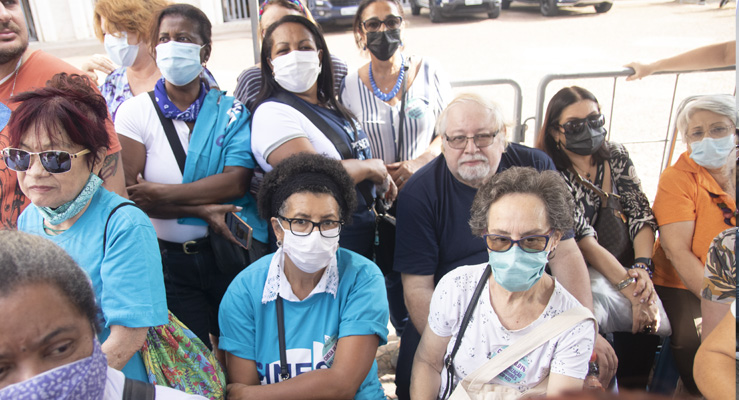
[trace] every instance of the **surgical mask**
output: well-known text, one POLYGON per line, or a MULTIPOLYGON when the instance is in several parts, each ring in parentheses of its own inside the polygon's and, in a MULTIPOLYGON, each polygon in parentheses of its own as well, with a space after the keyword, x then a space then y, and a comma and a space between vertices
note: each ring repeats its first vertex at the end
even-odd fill
POLYGON ((574 153, 580 155, 591 155, 597 151, 601 146, 605 139, 606 130, 603 128, 594 129, 587 126, 580 133, 576 134, 566 135, 566 141, 565 148, 574 153))
POLYGON ((156 46, 156 63, 165 80, 176 86, 183 86, 193 81, 202 71, 204 67, 201 65, 200 51, 204 46, 191 43, 183 43, 174 41, 170 41, 156 46))
POLYGON ((699 165, 709 169, 718 169, 724 166, 731 151, 735 149, 735 144, 734 135, 728 135, 721 138, 713 138, 707 137, 699 141, 690 144, 691 150, 690 157, 699 165))
POLYGON ((373 32, 366 32, 367 39, 367 43, 366 45, 370 52, 378 59, 382 61, 388 60, 397 50, 401 43, 400 33, 400 29, 392 29, 394 30, 389 30, 373 32))
POLYGON ((489 263, 492 269, 495 281, 506 290, 510 292, 521 292, 530 289, 535 283, 539 281, 545 269, 547 263, 548 251, 543 251, 535 253, 530 253, 523 251, 517 244, 504 252, 489 252, 489 263))
POLYGON ((272 59, 272 65, 274 73, 274 79, 281 87, 290 92, 295 93, 303 93, 309 90, 316 82, 321 70, 321 63, 317 51, 302 51, 294 50, 287 54, 272 59))
POLYGON ((283 250, 289 257, 298 269, 306 273, 314 273, 326 267, 336 256, 336 252, 339 246, 339 236, 331 238, 326 238, 316 229, 307 236, 298 236, 292 233, 290 229, 283 229, 284 235, 282 244, 283 250))
POLYGON ((0 400, 31 400, 42 399, 65 400, 90 399, 102 399, 105 392, 107 376, 107 362, 105 354, 101 350, 100 345, 97 339, 93 337, 93 352, 91 356, 50 370, 26 380, 6 387, 0 390, 0 400))
POLYGON ((104 46, 109 57, 114 63, 123 67, 128 67, 134 64, 137 55, 139 47, 138 45, 132 45, 128 44, 127 33, 122 31, 120 38, 110 34, 105 34, 104 41, 104 46))

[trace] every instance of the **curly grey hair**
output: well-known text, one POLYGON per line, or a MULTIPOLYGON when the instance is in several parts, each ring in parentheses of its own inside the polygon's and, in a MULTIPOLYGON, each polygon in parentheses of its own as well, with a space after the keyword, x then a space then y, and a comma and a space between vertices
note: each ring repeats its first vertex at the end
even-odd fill
POLYGON ((17 231, 5 230, 0 230, 0 292, 0 298, 8 296, 20 287, 33 284, 47 284, 59 289, 62 294, 67 297, 80 314, 86 316, 98 334, 100 330, 100 320, 91 283, 87 275, 64 250, 49 240, 41 237, 17 231))
POLYGON ((574 201, 562 178, 558 172, 549 170, 540 172, 530 167, 512 167, 504 171, 493 175, 478 191, 474 199, 471 210, 471 217, 469 222, 473 235, 480 236, 486 233, 488 229, 488 213, 491 206, 507 194, 532 194, 541 199, 544 204, 548 223, 551 228, 561 234, 573 228, 574 201))
POLYGON ((736 128, 739 117, 737 112, 736 99, 733 95, 718 94, 716 95, 707 95, 698 97, 694 100, 688 102, 676 118, 676 123, 678 130, 681 134, 683 141, 686 141, 688 126, 691 119, 696 112, 703 111, 709 111, 719 115, 727 117, 733 124, 736 128))

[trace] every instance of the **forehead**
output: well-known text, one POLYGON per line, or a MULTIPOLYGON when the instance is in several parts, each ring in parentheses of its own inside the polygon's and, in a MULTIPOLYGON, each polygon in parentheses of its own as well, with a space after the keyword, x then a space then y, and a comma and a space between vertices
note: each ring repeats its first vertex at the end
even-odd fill
POLYGON ((49 121, 49 123, 44 123, 38 120, 28 128, 20 137, 20 144, 32 149, 54 147, 55 149, 64 150, 72 149, 78 146, 71 140, 69 136, 59 125, 57 121, 49 121))
POLYGON ((309 30, 304 26, 302 24, 289 22, 291 23, 284 23, 280 25, 273 31, 272 36, 273 42, 275 44, 284 42, 289 43, 295 43, 307 40, 315 43, 313 36, 309 30))
POLYGON ((693 112, 688 122, 690 127, 695 127, 705 125, 709 125, 717 123, 731 123, 731 119, 726 116, 711 111, 705 110, 698 110, 693 112))
POLYGON ((200 27, 198 22, 190 19, 178 14, 170 14, 162 18, 160 23, 159 30, 160 34, 166 33, 170 35, 179 34, 187 34, 191 36, 199 37, 199 29, 200 27))
POLYGON ((447 113, 446 129, 447 134, 456 133, 477 132, 483 130, 488 130, 494 127, 495 123, 492 115, 482 106, 473 102, 462 102, 451 106, 447 113))
POLYGON ((383 0, 379 0, 374 2, 366 7, 362 15, 364 20, 369 18, 376 17, 383 18, 388 15, 401 15, 395 3, 383 0))
POLYGON ((544 203, 537 195, 526 193, 510 193, 502 196, 490 206, 488 213, 488 230, 499 230, 511 233, 516 232, 521 233, 536 229, 548 227, 546 208, 544 203))
POLYGON ((575 119, 584 118, 591 114, 598 112, 598 106, 594 101, 585 99, 586 100, 581 100, 568 106, 563 109, 560 119, 562 121, 569 119, 575 119))
POLYGON ((287 217, 299 214, 302 215, 315 216, 319 217, 331 214, 337 217, 339 216, 339 206, 337 201, 331 194, 325 193, 301 192, 297 192, 289 196, 285 202, 287 217))

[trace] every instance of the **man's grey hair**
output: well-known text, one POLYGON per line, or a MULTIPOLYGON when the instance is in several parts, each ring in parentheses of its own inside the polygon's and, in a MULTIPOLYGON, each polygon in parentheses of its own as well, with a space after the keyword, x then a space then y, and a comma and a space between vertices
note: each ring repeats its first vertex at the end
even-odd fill
POLYGON ((443 110, 437 119, 435 130, 437 135, 442 135, 446 134, 447 125, 447 121, 449 110, 460 105, 471 104, 475 104, 486 110, 488 116, 493 123, 491 127, 494 131, 505 131, 506 124, 504 116, 500 106, 495 102, 476 93, 462 93, 454 98, 443 110))
POLYGON ((731 95, 719 94, 717 95, 707 95, 698 97, 687 104, 678 115, 676 119, 676 123, 678 130, 681 134, 682 140, 686 142, 688 126, 693 115, 700 111, 709 111, 728 118, 736 128, 738 117, 736 103, 736 98, 731 95))
MULTIPOLYGON (((530 194, 538 197, 544 203, 548 226, 561 234, 572 229, 573 225, 573 212, 575 205, 572 195, 558 172, 549 170, 540 172, 531 167, 512 167, 502 172, 497 173, 484 183, 475 196, 471 210, 471 217, 469 222, 473 235, 480 236, 488 232, 488 214, 490 207, 504 196, 510 194, 530 194)), ((522 212, 529 212, 529 210, 522 210, 522 212)))
POLYGON ((21 287, 36 284, 47 284, 57 288, 70 301, 80 314, 86 316, 90 321, 95 330, 99 333, 100 326, 95 297, 90 281, 87 275, 64 250, 48 239, 22 232, 10 230, 0 230, 0 298, 8 296, 21 287))

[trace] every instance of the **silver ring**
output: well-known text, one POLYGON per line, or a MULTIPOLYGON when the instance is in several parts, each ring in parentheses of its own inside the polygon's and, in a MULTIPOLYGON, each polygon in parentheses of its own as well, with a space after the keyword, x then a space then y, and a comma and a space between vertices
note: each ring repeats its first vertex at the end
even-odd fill
POLYGON ((398 182, 402 182, 401 183, 405 181, 406 179, 406 178, 402 176, 398 179, 400 181, 398 182))

